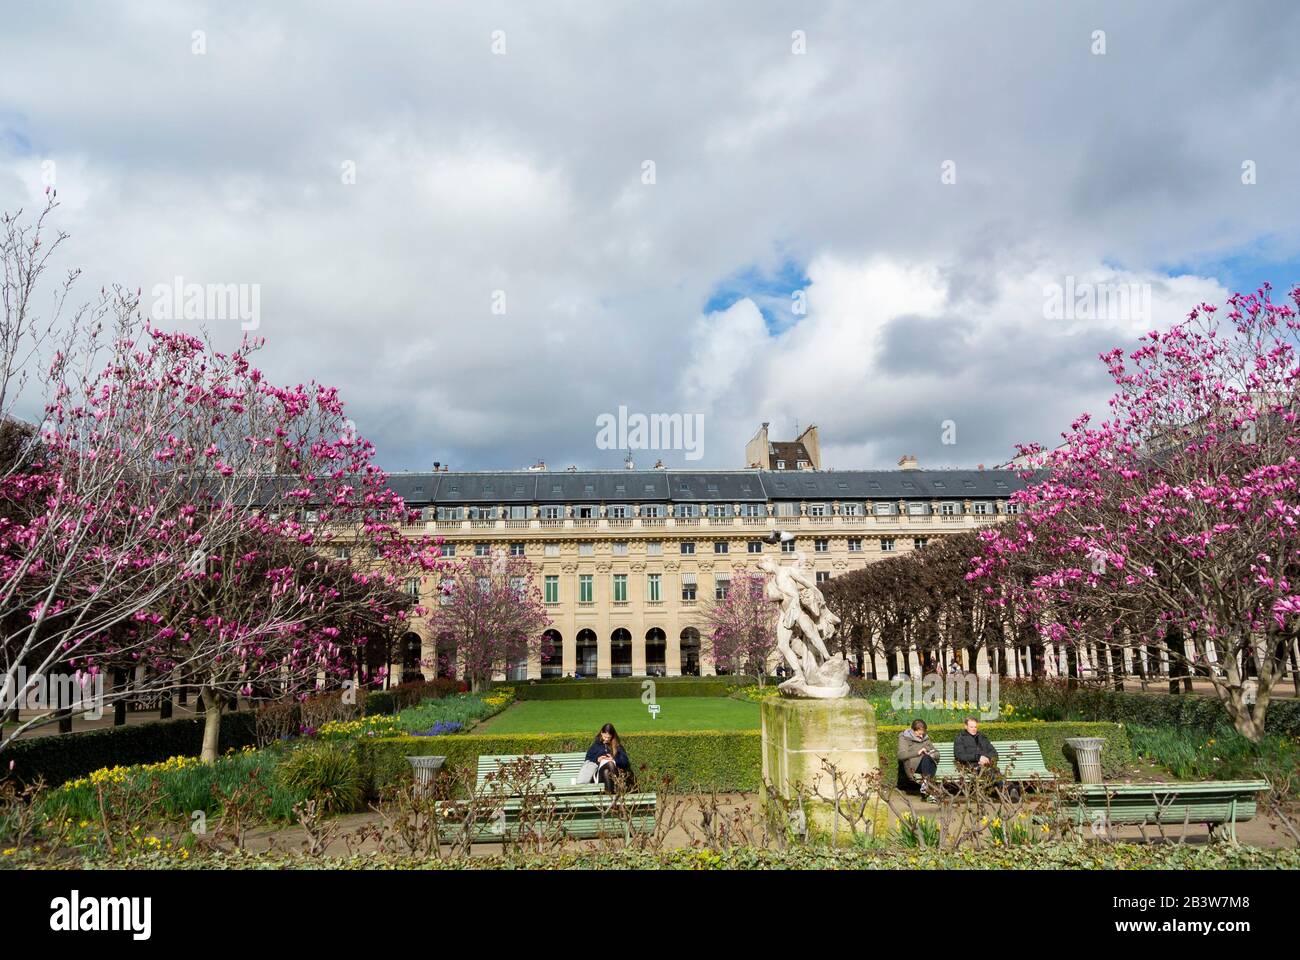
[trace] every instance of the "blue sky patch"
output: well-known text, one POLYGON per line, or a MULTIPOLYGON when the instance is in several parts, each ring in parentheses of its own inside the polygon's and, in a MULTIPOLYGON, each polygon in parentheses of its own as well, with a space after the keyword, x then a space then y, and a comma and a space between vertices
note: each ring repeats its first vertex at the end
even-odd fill
POLYGON ((770 333, 779 333, 802 318, 793 312, 793 292, 806 289, 810 282, 802 266, 791 259, 786 259, 774 270, 765 270, 757 264, 750 265, 727 278, 716 286, 704 305, 705 313, 719 312, 727 309, 740 300, 749 298, 756 304, 770 333))

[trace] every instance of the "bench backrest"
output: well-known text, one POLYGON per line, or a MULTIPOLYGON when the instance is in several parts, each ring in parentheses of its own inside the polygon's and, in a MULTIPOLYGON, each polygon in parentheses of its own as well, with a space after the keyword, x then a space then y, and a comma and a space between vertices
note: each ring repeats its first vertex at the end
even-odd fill
MULTIPOLYGON (((1040 744, 1035 740, 1022 740, 1020 741, 990 741, 998 754, 998 768, 1005 773, 1051 775, 1042 756, 1040 744)), ((949 742, 935 744, 940 755, 937 764, 937 776, 954 775, 957 771, 953 755, 953 744, 949 742)))
POLYGON ((478 757, 476 781, 478 786, 482 787, 488 775, 499 770, 501 766, 520 760, 527 756, 535 762, 547 761, 548 773, 542 782, 547 782, 559 787, 569 787, 585 761, 585 752, 543 755, 486 755, 478 757))

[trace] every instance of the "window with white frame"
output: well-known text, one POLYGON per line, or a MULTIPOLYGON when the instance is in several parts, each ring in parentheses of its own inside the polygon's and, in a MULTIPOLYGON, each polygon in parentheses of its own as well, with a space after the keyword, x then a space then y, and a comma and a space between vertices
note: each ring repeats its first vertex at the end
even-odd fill
POLYGON ((941 515, 946 516, 955 516, 960 512, 958 503, 952 502, 945 502, 941 504, 941 515))
POLYGON ((847 546, 848 552, 855 553, 862 552, 863 548, 862 544, 863 542, 861 538, 849 538, 847 541, 847 546))
POLYGON ((626 505, 616 505, 608 507, 607 516, 612 519, 625 519, 630 516, 629 509, 626 505))
POLYGON ((761 554, 763 546, 762 542, 757 540, 752 540, 747 542, 747 552, 753 554, 761 554))
POLYGON ((548 558, 557 558, 561 556, 561 548, 559 543, 546 543, 544 549, 544 555, 548 558))
POLYGON ((628 541, 614 541, 612 544, 612 549, 611 551, 613 556, 628 556, 628 541))
POLYGON ((579 556, 584 557, 589 557, 594 556, 594 543, 589 542, 579 544, 579 556))
POLYGON ((914 516, 927 515, 929 512, 929 505, 923 502, 913 501, 907 503, 907 512, 909 516, 914 516))
POLYGON ((658 556, 662 555, 662 541, 648 541, 646 544, 646 552, 647 556, 658 556))
POLYGON ((715 600, 726 600, 730 587, 730 576, 725 574, 719 574, 714 577, 715 583, 715 600))
POLYGON ((512 542, 510 545, 510 555, 514 557, 523 557, 526 555, 525 544, 522 542, 512 542))
POLYGON ((651 573, 647 575, 647 601, 657 603, 662 601, 661 586, 662 575, 658 573, 651 573))
POLYGON ((490 556, 490 544, 481 542, 474 545, 475 552, 475 556, 480 557, 490 556))
POLYGON ((808 506, 808 515, 814 517, 823 517, 828 515, 826 503, 813 503, 808 506))
POLYGON ((895 538, 881 538, 880 543, 882 552, 893 552, 895 549, 895 538))
POLYGON ((875 502, 873 505, 873 514, 877 516, 889 516, 894 514, 895 510, 895 505, 891 502, 875 502))
POLYGON ((562 519, 561 507, 557 506, 543 506, 541 509, 541 519, 554 520, 562 519))
POLYGON ((693 555, 695 552, 695 543, 693 542, 684 541, 680 543, 680 553, 684 555, 693 555))
POLYGON ((982 501, 972 502, 971 508, 974 515, 987 515, 989 511, 987 503, 982 501))
POLYGON ((829 551, 829 540, 826 538, 816 538, 814 541, 814 551, 818 553, 824 553, 829 551))

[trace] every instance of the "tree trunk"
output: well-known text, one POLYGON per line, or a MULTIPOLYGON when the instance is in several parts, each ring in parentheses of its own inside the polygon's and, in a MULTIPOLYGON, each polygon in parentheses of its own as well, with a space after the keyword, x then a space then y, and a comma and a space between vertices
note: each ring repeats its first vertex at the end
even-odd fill
POLYGON ((160 695, 160 719, 164 720, 172 718, 172 710, 173 704, 171 688, 164 688, 160 695))
POLYGON ((219 742, 222 712, 224 700, 218 693, 205 686, 200 689, 199 698, 204 710, 204 729, 201 759, 203 763, 214 763, 219 755, 219 742))

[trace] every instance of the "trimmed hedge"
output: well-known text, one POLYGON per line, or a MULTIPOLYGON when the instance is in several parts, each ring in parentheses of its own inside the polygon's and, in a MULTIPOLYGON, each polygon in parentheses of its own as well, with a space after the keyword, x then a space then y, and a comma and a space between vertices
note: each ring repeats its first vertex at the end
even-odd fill
MULTIPOLYGON (((624 738, 628 753, 643 786, 667 774, 679 789, 712 789, 721 792, 757 792, 761 787, 761 735, 759 731, 687 731, 667 733, 638 733, 624 738)), ((590 745, 589 734, 557 734, 471 735, 384 738, 358 741, 356 747, 370 796, 413 776, 406 755, 447 757, 445 770, 474 769, 481 755, 544 754, 583 751, 590 745)), ((1132 749, 1123 727, 1108 723, 987 723, 980 728, 991 740, 1039 740, 1047 767, 1069 776, 1073 768, 1063 752, 1065 739, 1077 736, 1102 736, 1108 740, 1102 757, 1105 774, 1113 777, 1132 760, 1132 749)), ((877 727, 877 744, 884 775, 892 780, 897 756, 897 737, 903 726, 877 727)), ((960 729, 959 725, 930 726, 933 739, 950 743, 960 729)))
MULTIPOLYGON (((198 756, 202 749, 204 719, 196 718, 170 720, 98 729, 68 734, 22 738, 11 743, 0 755, 5 764, 14 763, 13 774, 20 783, 31 783, 41 777, 49 789, 105 767, 161 762, 173 756, 198 756)), ((220 752, 255 745, 255 714, 249 711, 222 714, 219 747, 220 752)))
MULTIPOLYGON (((1169 726, 1194 727, 1208 732, 1230 721, 1222 704, 1215 696, 1198 693, 1169 694, 1159 687, 1149 693, 1120 691, 1084 684, 1069 691, 1061 681, 1034 683, 1026 680, 1000 678, 999 691, 1000 699, 1019 708, 1032 708, 1037 716, 1049 721, 1116 722, 1158 727, 1169 726)), ((1268 706, 1265 726, 1267 732, 1300 737, 1300 699, 1273 699, 1268 706)), ((861 697, 889 697, 895 686, 888 681, 853 678, 849 682, 854 695, 861 697)))
POLYGON ((497 686, 514 686, 517 700, 571 700, 637 698, 642 696, 644 681, 649 680, 655 684, 656 697, 722 697, 727 695, 738 685, 737 678, 719 677, 693 678, 647 678, 603 680, 584 680, 521 681, 497 686))
MULTIPOLYGON (((752 792, 759 789, 761 781, 760 735, 758 731, 693 731, 651 734, 637 734, 623 739, 639 781, 645 786, 662 775, 671 776, 680 789, 714 789, 725 792, 752 792)), ((410 779, 413 774, 405 756, 446 755, 445 770, 474 769, 481 755, 546 754, 585 751, 591 744, 590 734, 548 735, 528 734, 506 735, 474 734, 431 737, 405 737, 364 740, 356 743, 360 764, 372 797, 386 788, 410 779)))
POLYGON ((368 690, 362 702, 362 712, 365 716, 396 713, 407 707, 417 705, 427 699, 441 699, 469 689, 465 682, 446 678, 440 678, 430 681, 416 681, 400 684, 385 690, 368 690))

